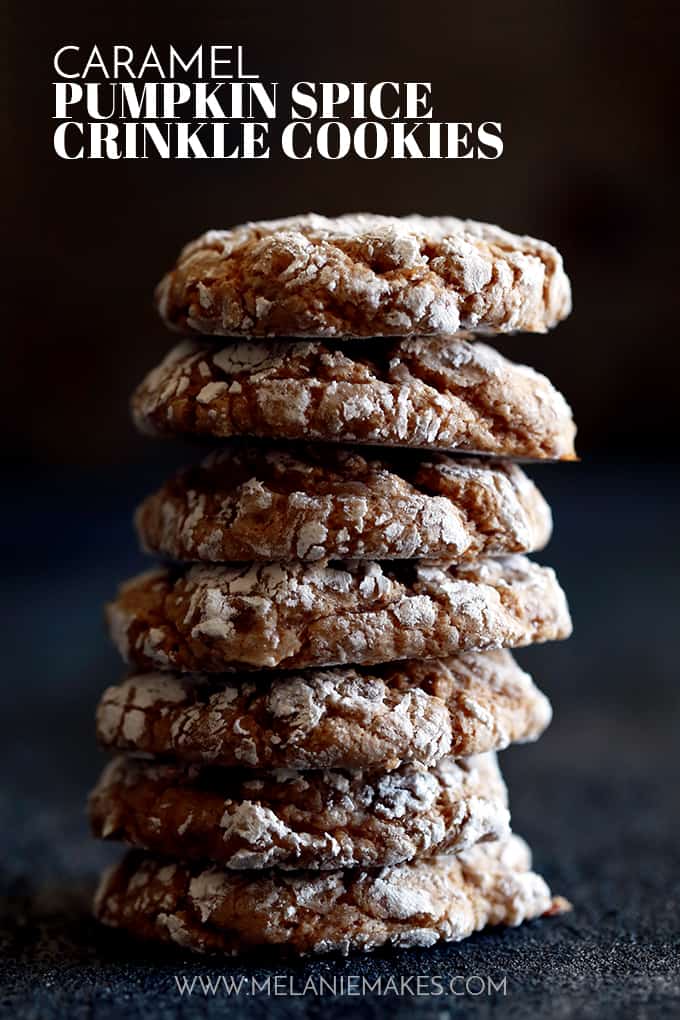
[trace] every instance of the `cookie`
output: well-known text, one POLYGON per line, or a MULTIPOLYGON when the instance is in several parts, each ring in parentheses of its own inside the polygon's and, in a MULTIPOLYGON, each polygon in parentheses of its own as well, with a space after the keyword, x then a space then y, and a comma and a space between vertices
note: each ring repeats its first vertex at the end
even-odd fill
POLYGON ((444 660, 414 660, 388 665, 234 677, 163 673, 136 674, 104 692, 97 710, 97 736, 102 746, 203 764, 268 768, 368 768, 390 770, 407 761, 430 767, 447 753, 459 757, 507 747, 510 743, 536 740, 551 721, 551 704, 506 650, 481 653, 470 653, 444 660))
POLYGON ((221 346, 195 341, 182 341, 141 383, 132 398, 132 415, 137 426, 146 433, 224 438, 243 435, 277 439, 368 444, 449 450, 533 459, 574 459, 575 428, 568 403, 546 378, 527 366, 512 363, 488 345, 461 340, 416 339, 330 346, 320 342, 243 342, 221 346))
POLYGON ((310 337, 453 336, 464 330, 501 334, 519 330, 544 333, 571 312, 570 284, 558 251, 546 242, 509 233, 496 226, 452 217, 392 216, 352 214, 331 218, 310 214, 272 221, 246 224, 222 231, 210 231, 184 247, 174 269, 163 278, 156 291, 157 308, 165 323, 178 331, 249 337, 296 336, 310 337))
POLYGON ((459 941, 491 924, 515 926, 526 920, 562 912, 570 907, 562 898, 553 898, 544 880, 531 870, 530 850, 521 838, 512 835, 506 843, 482 843, 456 856, 440 857, 375 870, 351 869, 326 872, 288 873, 276 870, 256 873, 239 873, 198 863, 178 862, 133 850, 103 876, 95 897, 94 913, 102 923, 142 938, 171 943, 184 949, 233 956, 267 948, 298 955, 374 950, 382 946, 427 947, 441 941, 459 941))
POLYGON ((247 668, 301 668, 348 663, 368 664, 413 658, 442 658, 461 651, 518 646, 569 636, 571 626, 566 600, 553 572, 518 555, 454 567, 421 564, 417 561, 372 562, 355 560, 328 566, 285 563, 179 567, 149 571, 127 582, 106 609, 112 639, 126 661, 139 667, 196 672, 224 672, 247 668))
POLYGON ((89 800, 90 816, 94 836, 123 840, 132 845, 181 859, 209 860, 235 870, 270 868, 324 870, 355 866, 370 867, 397 864, 412 858, 462 850, 482 840, 506 838, 510 831, 506 790, 493 753, 459 760, 446 757, 430 769, 408 764, 388 773, 363 770, 249 771, 152 762, 123 755, 108 764, 89 800))
POLYGON ((552 527, 550 509, 536 487, 519 468, 511 463, 386 451, 378 459, 348 448, 317 446, 267 448, 251 444, 214 453, 198 466, 180 472, 141 504, 134 519, 143 549, 179 561, 227 562, 257 560, 399 559, 424 558, 462 562, 490 555, 535 551, 547 544, 552 527))

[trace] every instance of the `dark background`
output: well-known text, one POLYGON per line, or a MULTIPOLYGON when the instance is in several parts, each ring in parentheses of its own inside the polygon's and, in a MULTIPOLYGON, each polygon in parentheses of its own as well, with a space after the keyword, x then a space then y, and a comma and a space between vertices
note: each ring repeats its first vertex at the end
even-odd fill
POLYGON ((553 241, 562 251, 575 288, 575 315, 552 336, 506 340, 502 350, 547 372, 567 393, 578 417, 582 455, 675 455, 675 393, 680 360, 676 334, 680 300, 677 282, 677 137, 674 92, 679 20, 673 3, 538 2, 489 0, 484 4, 381 2, 215 3, 197 5, 120 3, 113 7, 72 2, 35 8, 15 2, 8 26, 10 107, 2 172, 10 229, 3 280, 11 283, 4 309, 6 367, 2 374, 2 438, 13 461, 89 465, 148 459, 149 451, 128 426, 126 400, 134 384, 171 342, 151 309, 151 291, 184 242, 209 228, 310 210, 331 214, 347 211, 450 213, 494 222, 553 241), (254 161, 60 160, 52 152, 53 55, 66 42, 107 52, 117 42, 144 50, 150 44, 192 49, 201 42, 243 43, 248 67, 283 86, 296 80, 431 80, 435 120, 502 120, 505 150, 501 160, 289 161, 282 157, 254 161))
POLYGON ((188 1016, 238 1012, 402 1014, 416 1006, 426 1015, 675 1016, 680 1004, 678 952, 678 675, 678 319, 676 69, 679 19, 672 3, 405 3, 210 3, 11 5, 4 13, 5 154, 0 170, 5 211, 0 442, 4 449, 2 519, 3 731, 0 758, 5 790, 0 801, 2 952, 0 1007, 9 1016, 188 1016), (575 311, 553 335, 501 339, 500 350, 547 373, 571 401, 579 426, 580 465, 538 466, 531 472, 555 508, 556 536, 542 559, 555 565, 572 601, 576 630, 570 643, 529 650, 520 657, 553 700, 556 721, 538 745, 504 753, 516 829, 531 838, 538 866, 575 907, 573 915, 439 949, 320 966, 344 973, 508 974, 508 997, 407 1002, 340 1000, 179 1001, 172 984, 173 972, 215 972, 208 964, 170 959, 95 929, 86 912, 95 872, 116 853, 89 841, 81 803, 100 766, 91 720, 98 694, 121 670, 102 632, 101 605, 122 578, 143 565, 128 523, 135 502, 191 451, 136 437, 127 417, 128 392, 171 344, 151 306, 152 288, 184 242, 207 228, 309 210, 330 214, 354 210, 470 216, 549 239, 561 248, 574 287, 575 311), (159 161, 59 161, 52 151, 52 56, 65 43, 106 48, 116 41, 141 48, 239 42, 264 80, 431 80, 438 120, 502 120, 505 152, 499 161, 159 161))

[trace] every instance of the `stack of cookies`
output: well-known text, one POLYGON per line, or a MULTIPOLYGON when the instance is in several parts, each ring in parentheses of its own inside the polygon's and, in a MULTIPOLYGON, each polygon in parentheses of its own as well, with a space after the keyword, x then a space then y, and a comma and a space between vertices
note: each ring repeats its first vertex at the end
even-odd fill
POLYGON ((495 753, 511 743, 537 739, 550 721, 550 704, 507 649, 570 635, 567 601, 552 571, 525 558, 549 541, 552 515, 540 492, 513 460, 573 459, 574 426, 568 404, 543 375, 510 361, 474 336, 518 331, 544 332, 570 312, 570 289, 559 254, 546 243, 471 221, 355 215, 331 219, 310 215, 209 233, 187 246, 156 292, 159 312, 169 327, 188 335, 144 381, 133 396, 133 419, 148 434, 208 438, 221 444, 196 466, 181 471, 141 504, 135 522, 143 547, 166 564, 127 582, 107 609, 111 635, 132 672, 102 696, 97 719, 99 741, 116 753, 89 800, 95 835, 127 841, 134 849, 101 880, 95 912, 105 924, 189 948, 233 954, 267 945, 307 953, 456 941, 487 925, 513 924, 563 909, 531 866, 529 847, 510 831, 507 795, 495 753))

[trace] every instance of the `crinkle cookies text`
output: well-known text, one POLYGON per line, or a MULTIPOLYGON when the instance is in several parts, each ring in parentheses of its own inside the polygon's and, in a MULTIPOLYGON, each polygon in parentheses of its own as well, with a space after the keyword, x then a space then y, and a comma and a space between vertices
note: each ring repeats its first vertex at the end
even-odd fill
POLYGON ((55 152, 63 159, 132 159, 136 158, 265 159, 278 152, 293 160, 320 158, 334 161, 353 155, 363 159, 497 159, 504 152, 501 122, 443 122, 434 120, 431 82, 296 82, 291 86, 262 81, 259 74, 251 72, 241 45, 205 45, 182 53, 170 45, 165 53, 150 45, 142 54, 125 45, 114 45, 110 52, 71 44, 62 46, 54 56, 55 152))

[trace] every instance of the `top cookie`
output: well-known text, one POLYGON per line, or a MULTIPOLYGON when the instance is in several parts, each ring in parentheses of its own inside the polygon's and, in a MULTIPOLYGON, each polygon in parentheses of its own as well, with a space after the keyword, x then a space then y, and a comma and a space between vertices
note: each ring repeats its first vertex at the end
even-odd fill
POLYGON ((465 330, 488 334, 523 331, 544 333, 568 315, 571 309, 570 285, 559 252, 546 242, 507 232, 496 226, 452 217, 392 216, 349 214, 333 218, 310 214, 271 221, 250 223, 222 231, 211 230, 182 249, 176 267, 165 276, 155 291, 158 310, 166 325, 178 331, 244 337, 315 337, 350 338, 411 335, 453 337, 465 330))

